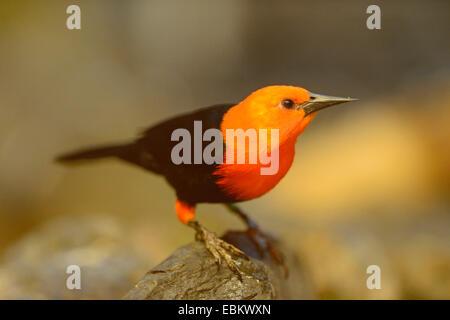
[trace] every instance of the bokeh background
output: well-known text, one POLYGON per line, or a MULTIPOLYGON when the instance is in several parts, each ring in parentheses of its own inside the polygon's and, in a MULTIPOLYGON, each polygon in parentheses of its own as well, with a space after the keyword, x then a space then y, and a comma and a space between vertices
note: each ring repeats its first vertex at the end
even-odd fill
MULTIPOLYGON (((359 103, 329 109, 318 115, 299 140, 296 159, 287 177, 268 195, 242 205, 267 231, 279 237, 294 250, 305 267, 314 292, 311 298, 332 299, 361 299, 450 298, 450 41, 450 1, 325 1, 321 0, 271 1, 143 1, 19 1, 7 0, 0 3, 0 298, 121 298, 143 274, 178 247, 193 240, 193 231, 179 224, 173 210, 175 195, 162 178, 113 160, 65 169, 51 160, 59 153, 84 146, 129 140, 141 130, 175 114, 215 103, 241 101, 253 90, 271 84, 296 84, 318 93, 361 98, 359 103), (82 267, 82 290, 68 291, 65 286, 65 267, 73 263, 82 267), (371 4, 381 5, 382 30, 366 29, 366 8, 371 4), (366 268, 373 263, 382 267, 381 290, 366 289, 366 268), (81 7, 81 30, 66 29, 66 8, 73 3, 81 7)), ((218 234, 230 228, 243 228, 239 221, 217 205, 199 205, 197 217, 218 234)))

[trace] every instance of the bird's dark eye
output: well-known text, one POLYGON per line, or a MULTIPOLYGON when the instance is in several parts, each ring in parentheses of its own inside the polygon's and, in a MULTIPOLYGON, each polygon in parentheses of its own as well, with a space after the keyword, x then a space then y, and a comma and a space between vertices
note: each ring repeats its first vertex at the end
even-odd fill
POLYGON ((281 103, 282 106, 288 109, 290 109, 294 107, 295 106, 295 102, 293 100, 289 99, 284 99, 281 103))

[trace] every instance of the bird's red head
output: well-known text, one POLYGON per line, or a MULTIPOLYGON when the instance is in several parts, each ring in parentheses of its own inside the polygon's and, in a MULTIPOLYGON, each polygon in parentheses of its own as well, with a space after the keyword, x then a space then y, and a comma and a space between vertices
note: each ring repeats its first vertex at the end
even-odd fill
POLYGON ((356 99, 326 96, 312 93, 303 88, 292 86, 280 86, 268 86, 255 91, 240 103, 233 108, 224 116, 221 128, 224 135, 226 129, 236 129, 240 128, 245 130, 250 128, 259 129, 278 129, 280 136, 280 142, 290 138, 296 138, 309 124, 318 110, 334 105, 355 100, 356 99))
POLYGON ((259 154, 265 147, 270 155, 279 154, 279 158, 275 157, 275 170, 269 175, 261 175, 261 168, 266 166, 259 157, 256 164, 235 164, 234 159, 231 164, 225 155, 225 163, 219 166, 214 174, 219 176, 217 184, 236 199, 241 200, 246 200, 261 196, 274 187, 288 171, 292 163, 295 151, 295 143, 298 137, 306 128, 319 110, 334 105, 355 100, 348 98, 340 98, 314 94, 300 87, 288 86, 268 86, 254 92, 237 105, 229 109, 222 119, 221 128, 224 139, 228 141, 227 133, 228 129, 241 130, 255 129, 258 141, 260 141, 260 129, 266 129, 267 144, 262 146, 258 145, 257 149, 250 149, 247 143, 240 144, 226 145, 227 154, 231 150, 230 156, 236 157, 240 150, 246 155, 246 159, 250 159, 251 154, 259 154), (273 129, 278 129, 278 135, 275 141, 271 141, 271 134, 267 133, 273 129))

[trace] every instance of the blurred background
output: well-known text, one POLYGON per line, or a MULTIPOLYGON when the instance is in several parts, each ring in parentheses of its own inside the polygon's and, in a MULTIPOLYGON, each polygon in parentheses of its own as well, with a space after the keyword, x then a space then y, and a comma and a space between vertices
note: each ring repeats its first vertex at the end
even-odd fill
MULTIPOLYGON (((450 298, 450 33, 450 1, 325 1, 321 0, 271 1, 143 1, 7 1, 0 3, 0 299, 121 298, 142 275, 178 247, 193 240, 193 232, 179 223, 173 210, 175 195, 163 179, 112 159, 67 169, 52 162, 56 154, 80 147, 132 139, 141 130, 175 114, 217 103, 242 101, 250 92, 270 84, 298 85, 317 93, 360 98, 360 102, 330 109, 320 113, 299 140, 295 162, 287 177, 268 195, 242 205, 265 230, 287 242, 307 269, 315 299, 361 299, 450 298), (66 266, 77 263, 82 269, 82 290, 66 290, 66 266), (366 29, 366 9, 371 3, 381 6, 381 30, 366 29), (66 29, 66 8, 73 3, 81 7, 81 30, 66 29), (366 289, 366 268, 373 263, 381 267, 381 290, 366 289)), ((219 205, 199 205, 198 217, 207 227, 219 233, 244 227, 219 205)))

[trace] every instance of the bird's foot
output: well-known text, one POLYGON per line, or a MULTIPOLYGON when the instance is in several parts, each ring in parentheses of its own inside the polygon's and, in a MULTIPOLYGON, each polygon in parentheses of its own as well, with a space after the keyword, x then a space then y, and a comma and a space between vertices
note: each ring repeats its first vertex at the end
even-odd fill
POLYGON ((245 233, 248 237, 253 243, 255 245, 261 259, 265 256, 266 252, 268 252, 274 261, 280 265, 283 269, 286 277, 288 276, 288 267, 284 262, 283 255, 275 248, 273 238, 263 233, 256 223, 243 211, 235 204, 226 204, 226 207, 232 212, 238 216, 246 224, 248 229, 245 233))
POLYGON ((201 225, 196 221, 189 222, 189 226, 193 227, 196 231, 196 239, 204 242, 207 249, 213 256, 219 268, 220 268, 221 264, 223 258, 224 259, 231 271, 236 274, 240 281, 242 281, 242 276, 235 262, 232 257, 232 255, 240 257, 249 260, 248 256, 242 251, 234 246, 223 240, 217 237, 215 233, 210 231, 201 225))
POLYGON ((274 240, 271 236, 267 235, 260 230, 256 225, 248 228, 246 233, 256 247, 261 257, 264 257, 267 252, 269 253, 272 259, 282 267, 284 271, 285 277, 287 277, 289 272, 287 265, 285 264, 283 256, 279 250, 277 250, 274 244, 274 240))

